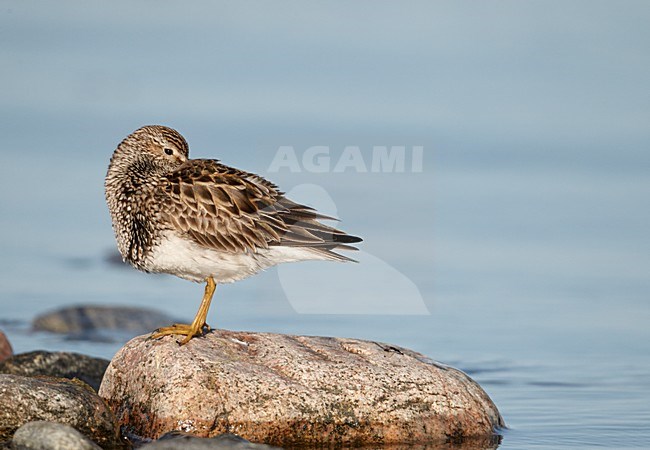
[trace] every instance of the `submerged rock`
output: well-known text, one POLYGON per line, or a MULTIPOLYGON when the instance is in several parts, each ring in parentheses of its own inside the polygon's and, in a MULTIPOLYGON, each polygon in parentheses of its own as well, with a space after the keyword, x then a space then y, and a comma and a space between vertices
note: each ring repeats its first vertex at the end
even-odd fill
POLYGON ((72 379, 77 378, 90 385, 93 389, 98 390, 105 371, 109 363, 106 359, 96 358, 76 353, 60 352, 36 351, 15 355, 0 363, 0 374, 10 374, 28 376, 42 375, 72 379))
POLYGON ((146 336, 135 338, 117 353, 106 372, 99 393, 113 409, 121 425, 125 425, 137 435, 154 439, 173 428, 204 437, 234 433, 252 441, 281 446, 322 445, 371 445, 461 441, 475 439, 488 443, 495 442, 494 429, 505 425, 496 407, 480 386, 459 370, 436 363, 423 355, 403 348, 362 340, 214 330, 202 338, 193 339, 186 346, 178 346, 175 336, 153 341, 146 336))
POLYGON ((78 380, 69 380, 64 378, 44 377, 29 377, 6 374, 0 374, 0 433, 0 441, 10 439, 20 427, 29 422, 40 421, 56 422, 70 425, 102 447, 120 448, 121 443, 113 414, 101 398, 86 384, 78 380))
POLYGON ((280 448, 261 444, 255 444, 240 437, 232 434, 226 434, 210 438, 199 438, 186 433, 170 432, 160 437, 158 441, 152 443, 139 448, 150 450, 271 450, 280 448))
POLYGON ((42 421, 30 422, 20 427, 15 433, 12 440, 12 445, 14 449, 27 450, 102 450, 99 446, 72 427, 71 426, 58 423, 42 421))
POLYGON ((0 332, 0 362, 6 359, 12 355, 13 351, 11 346, 5 334, 1 331, 0 332))
MULTIPOLYGON (((32 329, 36 331, 44 331, 72 335, 80 339, 98 339, 98 331, 114 330, 128 332, 131 336, 152 331, 160 327, 171 325, 175 320, 163 313, 148 308, 97 306, 86 305, 82 306, 67 307, 41 315, 35 318, 32 324, 32 329)), ((99 336, 99 339, 106 339, 106 337, 99 336)))

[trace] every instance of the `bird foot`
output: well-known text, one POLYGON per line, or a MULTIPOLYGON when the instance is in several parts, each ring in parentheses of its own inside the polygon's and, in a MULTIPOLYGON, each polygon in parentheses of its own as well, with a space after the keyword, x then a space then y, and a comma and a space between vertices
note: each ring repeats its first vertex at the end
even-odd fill
POLYGON ((202 335, 204 333, 211 331, 211 327, 205 322, 201 327, 196 326, 192 324, 173 324, 172 326, 160 328, 154 331, 150 337, 150 339, 159 339, 168 335, 182 335, 186 337, 177 343, 183 345, 190 341, 193 337, 202 335))

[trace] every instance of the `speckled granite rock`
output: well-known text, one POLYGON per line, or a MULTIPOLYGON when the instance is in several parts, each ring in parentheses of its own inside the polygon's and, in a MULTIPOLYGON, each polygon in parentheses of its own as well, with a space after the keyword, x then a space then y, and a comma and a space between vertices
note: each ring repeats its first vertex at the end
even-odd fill
POLYGON ((77 378, 83 381, 96 390, 98 389, 105 371, 109 363, 106 359, 97 358, 75 353, 59 352, 35 351, 16 355, 0 363, 0 374, 10 374, 28 376, 42 375, 72 379, 77 378))
POLYGON ((0 362, 1 362, 12 355, 13 353, 12 348, 5 334, 1 331, 0 332, 0 362))
POLYGON ((102 450, 99 446, 79 432, 70 426, 58 423, 42 421, 30 422, 20 427, 15 433, 11 442, 13 449, 18 450, 102 450))
POLYGON ((10 439, 18 428, 27 423, 35 421, 46 421, 62 423, 73 427, 102 447, 119 447, 121 443, 115 421, 115 417, 105 403, 90 386, 78 380, 69 380, 64 378, 44 377, 28 377, 16 375, 0 374, 0 441, 10 439))
POLYGON ((154 438, 169 430, 178 429, 200 436, 212 436, 233 432, 251 441, 281 446, 302 445, 360 445, 460 441, 474 439, 491 440, 495 428, 504 425, 496 407, 481 387, 459 370, 439 364, 416 352, 380 343, 350 339, 296 336, 216 330, 203 337, 194 339, 181 348, 172 336, 153 341, 146 336, 135 338, 117 353, 106 372, 99 393, 113 409, 121 425, 127 425, 137 435, 154 438))

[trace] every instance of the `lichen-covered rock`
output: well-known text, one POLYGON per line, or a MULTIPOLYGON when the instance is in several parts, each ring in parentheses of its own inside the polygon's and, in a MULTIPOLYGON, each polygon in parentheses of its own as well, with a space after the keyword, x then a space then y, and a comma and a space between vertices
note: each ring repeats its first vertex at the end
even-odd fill
POLYGON ((12 447, 17 450, 102 450, 99 446, 72 427, 71 426, 58 423, 42 421, 36 421, 27 423, 19 428, 15 433, 12 440, 12 447))
POLYGON ((0 362, 1 362, 9 357, 13 354, 13 351, 11 346, 5 334, 1 331, 0 332, 0 362))
POLYGON ((99 393, 113 409, 121 425, 126 425, 136 434, 154 439, 169 430, 178 429, 204 437, 233 432, 251 441, 281 446, 304 445, 365 445, 457 441, 475 439, 493 443, 494 428, 504 426, 499 412, 486 393, 463 372, 434 362, 421 354, 402 348, 374 342, 349 339, 299 336, 215 330, 204 337, 191 340, 187 345, 179 346, 173 336, 154 341, 146 336, 135 338, 116 354, 105 374, 99 393))
POLYGON ((0 363, 0 374, 10 374, 28 376, 35 376, 39 375, 66 378, 70 379, 77 378, 90 385, 93 389, 98 390, 104 373, 110 361, 100 358, 96 358, 76 353, 60 352, 34 351, 15 355, 0 363))
POLYGON ((57 422, 70 425, 102 447, 119 447, 121 443, 113 414, 104 402, 90 386, 78 380, 69 380, 64 378, 44 377, 29 377, 6 374, 0 374, 0 441, 10 439, 18 428, 27 423, 37 421, 57 422))

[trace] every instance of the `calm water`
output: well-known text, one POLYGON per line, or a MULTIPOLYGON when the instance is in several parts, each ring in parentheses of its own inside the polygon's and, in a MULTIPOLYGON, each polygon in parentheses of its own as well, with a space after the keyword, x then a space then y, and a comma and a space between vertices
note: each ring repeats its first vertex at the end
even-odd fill
POLYGON ((295 3, 195 4, 192 8, 145 2, 101 11, 99 4, 82 10, 73 2, 58 2, 55 10, 8 1, 0 9, 0 50, 3 62, 0 97, 0 324, 18 353, 35 349, 70 350, 109 358, 122 344, 76 342, 29 331, 29 322, 39 313, 70 304, 143 305, 190 319, 198 306, 202 287, 171 277, 147 275, 107 263, 115 248, 101 185, 111 152, 124 135, 147 122, 174 125, 187 137, 194 157, 213 157, 268 177, 298 199, 340 216, 342 228, 365 238, 358 266, 311 263, 271 270, 240 283, 220 287, 208 321, 214 326, 235 329, 368 338, 406 346, 467 371, 488 391, 509 425, 500 448, 650 448, 650 180, 649 15, 648 3, 584 2, 528 2, 411 4, 407 9, 386 3, 332 3, 317 7, 295 3), (373 146, 405 146, 407 158, 415 146, 423 146, 422 171, 413 172, 408 159, 404 171, 372 172, 373 146), (308 170, 301 158, 312 146, 329 147, 330 169, 308 170), (270 170, 281 146, 293 147, 301 171, 270 170), (334 169, 348 145, 358 147, 367 173, 355 159, 343 173, 334 169))

